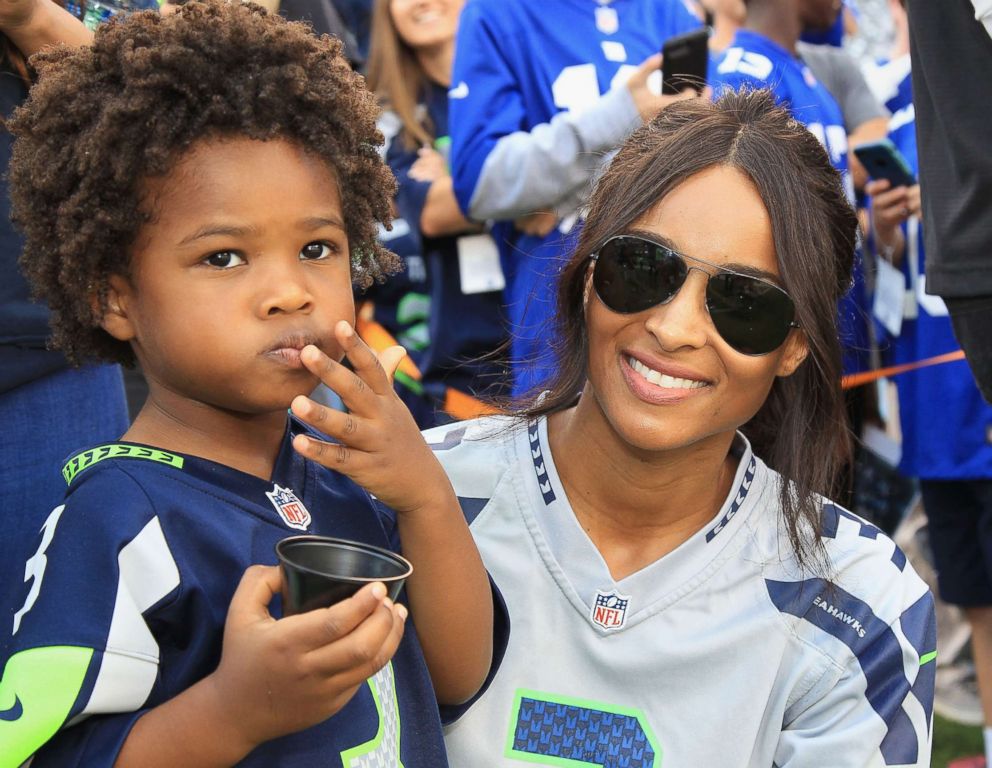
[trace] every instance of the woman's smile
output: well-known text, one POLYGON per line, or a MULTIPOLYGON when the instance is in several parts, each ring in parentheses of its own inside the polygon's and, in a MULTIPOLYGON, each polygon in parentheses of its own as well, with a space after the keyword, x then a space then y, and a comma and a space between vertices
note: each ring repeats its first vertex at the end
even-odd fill
POLYGON ((710 388, 712 384, 701 376, 682 367, 654 360, 650 362, 644 361, 628 353, 620 356, 621 371, 634 394, 640 399, 653 404, 677 403, 703 394, 704 389, 710 388))

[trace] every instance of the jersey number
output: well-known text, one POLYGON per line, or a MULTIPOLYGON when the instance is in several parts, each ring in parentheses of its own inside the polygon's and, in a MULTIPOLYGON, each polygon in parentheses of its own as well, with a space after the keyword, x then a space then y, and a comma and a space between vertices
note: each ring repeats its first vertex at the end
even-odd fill
MULTIPOLYGON (((552 84, 552 93, 555 105, 561 109, 577 114, 592 106, 601 96, 597 71, 593 63, 568 66, 563 68, 552 84)), ((635 66, 624 64, 618 70, 611 81, 610 88, 612 89, 624 84, 636 70, 635 66)))
POLYGON ((24 581, 32 580, 31 587, 23 605, 14 615, 12 634, 17 634, 22 618, 31 610, 39 596, 42 582, 47 565, 46 551, 52 540, 60 517, 66 505, 60 505, 54 509, 42 527, 42 540, 36 553, 26 561, 24 581))
POLYGON ((632 768, 661 768, 661 751, 644 715, 640 710, 556 696, 525 690, 517 690, 511 720, 511 730, 506 757, 524 762, 565 767, 623 765, 632 768))

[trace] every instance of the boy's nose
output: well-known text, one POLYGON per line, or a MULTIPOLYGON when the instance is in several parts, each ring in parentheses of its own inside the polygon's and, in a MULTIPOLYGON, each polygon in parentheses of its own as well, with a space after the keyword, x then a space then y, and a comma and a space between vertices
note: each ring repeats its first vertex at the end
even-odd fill
POLYGON ((309 311, 313 306, 313 298, 306 277, 301 274, 302 270, 296 269, 267 277, 262 284, 263 296, 261 314, 268 316, 280 314, 309 311))

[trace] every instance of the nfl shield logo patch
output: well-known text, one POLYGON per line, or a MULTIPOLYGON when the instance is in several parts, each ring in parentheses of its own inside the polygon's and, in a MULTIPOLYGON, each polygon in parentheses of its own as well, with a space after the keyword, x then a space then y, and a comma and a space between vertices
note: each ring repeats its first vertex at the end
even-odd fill
POLYGON ((620 629, 625 621, 626 613, 630 598, 622 595, 614 589, 609 592, 598 591, 596 595, 591 617, 594 623, 608 630, 620 629))
POLYGON ((309 528, 311 521, 311 516, 308 510, 291 489, 281 487, 277 484, 274 484, 273 490, 265 493, 284 522, 291 528, 304 531, 309 528))

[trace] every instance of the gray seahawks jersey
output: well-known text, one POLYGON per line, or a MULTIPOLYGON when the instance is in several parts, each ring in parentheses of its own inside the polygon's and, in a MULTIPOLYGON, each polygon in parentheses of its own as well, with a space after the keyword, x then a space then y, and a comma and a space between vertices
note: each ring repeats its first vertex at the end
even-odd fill
POLYGON ((754 455, 742 435, 735 443, 740 463, 731 492, 711 522, 672 553, 618 582, 613 579, 604 561, 573 515, 548 448, 546 420, 525 424, 494 418, 439 427, 425 434, 450 476, 488 569, 507 602, 511 626, 508 651, 490 689, 445 731, 452 768, 525 765, 683 768, 929 766, 936 637, 932 596, 893 542, 872 525, 828 501, 822 503, 823 534, 831 566, 827 574, 799 570, 781 526, 778 500, 779 476, 754 455))

